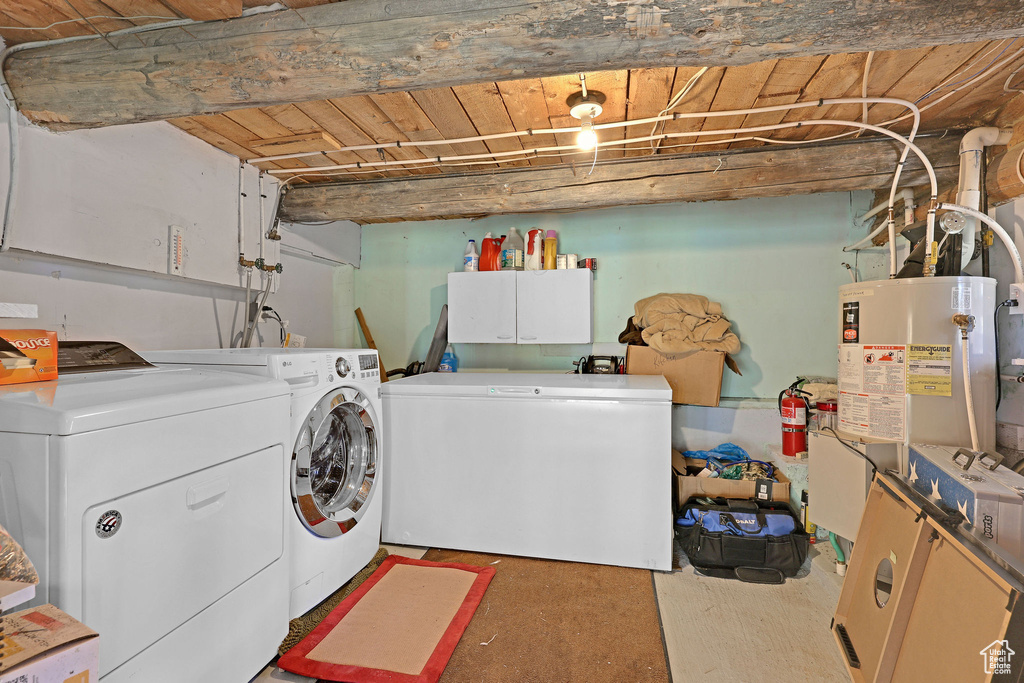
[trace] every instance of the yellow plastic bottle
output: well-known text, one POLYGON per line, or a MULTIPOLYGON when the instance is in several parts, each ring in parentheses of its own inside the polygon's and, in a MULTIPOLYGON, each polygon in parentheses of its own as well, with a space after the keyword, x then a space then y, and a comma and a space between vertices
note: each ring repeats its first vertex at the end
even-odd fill
POLYGON ((557 245, 557 235, 555 230, 548 230, 544 242, 544 251, 543 253, 544 263, 543 270, 552 270, 556 269, 557 245))

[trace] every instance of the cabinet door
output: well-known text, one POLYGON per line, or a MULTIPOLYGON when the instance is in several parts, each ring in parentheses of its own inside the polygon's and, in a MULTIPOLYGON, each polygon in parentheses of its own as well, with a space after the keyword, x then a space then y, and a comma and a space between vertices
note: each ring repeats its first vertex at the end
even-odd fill
POLYGON ((593 289, 592 272, 588 269, 523 271, 517 273, 517 343, 525 344, 554 343, 592 343, 592 309, 593 289))
POLYGON ((456 343, 516 343, 516 271, 487 271, 482 272, 457 272, 448 274, 448 341, 456 343))

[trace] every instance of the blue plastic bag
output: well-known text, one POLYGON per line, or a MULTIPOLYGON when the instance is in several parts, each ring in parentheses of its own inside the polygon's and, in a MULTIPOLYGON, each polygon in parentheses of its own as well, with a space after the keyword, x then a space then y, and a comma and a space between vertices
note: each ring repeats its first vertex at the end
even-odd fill
POLYGON ((720 444, 720 445, 709 451, 685 451, 683 455, 689 458, 705 460, 716 458, 721 461, 731 462, 734 461, 745 461, 751 459, 748 454, 742 447, 730 442, 720 444))

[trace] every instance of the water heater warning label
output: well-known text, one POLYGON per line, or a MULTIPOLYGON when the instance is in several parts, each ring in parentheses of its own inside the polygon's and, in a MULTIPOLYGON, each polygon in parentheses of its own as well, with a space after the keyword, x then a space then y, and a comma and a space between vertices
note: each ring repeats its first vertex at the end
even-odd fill
POLYGON ((908 366, 907 371, 907 393, 917 395, 952 396, 952 346, 947 344, 912 344, 907 347, 908 366))
POLYGON ((856 435, 876 438, 901 440, 905 439, 906 419, 907 368, 907 347, 903 345, 859 345, 841 344, 840 348, 839 377, 839 425, 841 430, 856 435))
POLYGON ((847 344, 855 344, 859 342, 859 301, 842 302, 842 343, 847 344))

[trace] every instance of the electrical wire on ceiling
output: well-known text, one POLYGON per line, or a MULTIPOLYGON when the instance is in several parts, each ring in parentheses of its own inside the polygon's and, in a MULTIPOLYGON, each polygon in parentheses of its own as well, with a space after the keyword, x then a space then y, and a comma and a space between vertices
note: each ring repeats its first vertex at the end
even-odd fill
MULTIPOLYGON (((973 63, 959 73, 953 76, 915 101, 915 103, 919 103, 944 88, 959 85, 968 81, 986 70, 999 59, 1006 50, 1016 42, 1016 38, 1014 38, 1002 48, 1002 49, 984 69, 973 76, 955 83, 948 82, 967 71, 973 63)), ((996 49, 998 45, 992 48, 992 50, 996 49)), ((985 57, 981 57, 978 61, 985 57)))
MULTIPOLYGON (((991 76, 1013 61, 1024 53, 1024 47, 1021 47, 1003 60, 966 82, 938 98, 920 107, 919 112, 924 112, 940 104, 957 93, 991 76)), ((817 142, 824 142, 847 138, 855 134, 855 132, 848 132, 817 138, 810 141, 817 142)), ((906 114, 880 123, 875 125, 886 127, 897 124, 909 118, 914 114, 906 114)))
MULTIPOLYGON (((874 51, 870 51, 867 55, 864 68, 862 79, 861 97, 866 99, 867 95, 870 71, 871 66, 875 53, 874 51)), ((862 102, 862 122, 867 124, 869 116, 869 105, 867 101, 862 102)), ((856 131, 855 137, 859 137, 864 130, 856 131)))
MULTIPOLYGON (((856 121, 826 120, 822 119, 797 122, 790 122, 754 127, 715 130, 720 134, 780 130, 812 125, 830 126, 830 125, 862 128, 883 134, 899 141, 909 150, 916 152, 929 174, 930 180, 934 175, 934 171, 923 152, 906 137, 875 125, 866 124, 856 121)), ((478 157, 490 157, 500 155, 520 155, 528 152, 532 153, 536 151, 552 152, 576 149, 575 145, 569 145, 508 152, 450 157, 451 160, 478 157)), ((662 133, 659 137, 672 139, 708 135, 709 131, 689 131, 674 133, 662 133)), ((617 141, 613 143, 598 143, 602 146, 610 144, 621 145, 649 141, 647 136, 617 141)), ((375 165, 408 164, 415 160, 407 160, 396 162, 381 162, 375 165)), ((772 138, 752 137, 751 139, 766 142, 778 142, 772 138)), ((340 165, 336 167, 323 167, 323 170, 339 170, 350 165, 340 165)), ((813 141, 784 141, 791 144, 806 144, 813 141)), ((424 162, 434 162, 429 159, 424 159, 424 162)), ((438 159, 444 162, 444 156, 438 159)), ((311 172, 318 172, 311 168, 311 172)))
MULTIPOLYGON (((430 141, 381 143, 377 144, 348 146, 331 152, 357 151, 400 147, 428 147, 432 145, 455 144, 543 134, 555 134, 579 132, 579 126, 566 128, 534 129, 486 135, 470 136, 462 138, 430 141)), ((931 109, 955 94, 989 77, 1024 53, 1024 46, 1015 51, 997 64, 990 65, 987 69, 934 100, 920 107, 918 111, 922 112, 931 109)), ((256 163, 325 155, 325 152, 307 152, 249 159, 248 163, 256 163)), ((655 117, 595 125, 594 129, 598 129, 655 123, 661 121, 660 117, 655 117)), ((886 127, 906 120, 916 115, 912 112, 888 120, 876 125, 886 127)), ((856 131, 813 139, 819 142, 845 138, 854 135, 856 131)), ((695 117, 721 115, 723 112, 673 114, 673 116, 695 117)), ((868 97, 870 103, 881 104, 906 102, 889 98, 876 98, 877 102, 868 97)), ((845 103, 862 103, 862 99, 852 98, 839 98, 845 103)), ((787 105, 776 105, 780 108, 765 108, 758 111, 778 111, 787 105)), ((705 131, 705 135, 715 134, 717 131, 705 131)), ((723 113, 734 115, 737 111, 723 113)), ((839 100, 833 99, 824 101, 836 102, 839 100)))
MULTIPOLYGON (((596 125, 594 129, 606 129, 642 125, 663 120, 725 117, 847 104, 860 104, 863 98, 832 98, 763 107, 709 112, 678 112, 662 116, 596 125)), ((425 164, 472 159, 508 158, 534 154, 540 151, 550 151, 575 149, 575 146, 563 147, 547 147, 499 152, 486 152, 468 155, 425 157, 421 159, 374 161, 364 161, 324 166, 310 166, 308 170, 333 170, 390 167, 412 164, 421 161, 425 164)), ((649 136, 629 139, 628 142, 646 142, 659 138, 695 137, 806 126, 811 125, 807 121, 778 124, 776 128, 752 127, 723 130, 718 129, 677 133, 662 133, 657 136, 649 136)), ((894 98, 867 98, 870 103, 898 105, 912 110, 908 116, 915 117, 914 132, 919 125, 920 118, 917 106, 908 101, 894 98)), ((268 174, 292 174, 298 172, 306 172, 306 169, 271 169, 268 174)), ((579 128, 552 129, 532 132, 550 134, 574 132, 579 128)), ((473 140, 462 138, 455 140, 446 140, 444 144, 455 144, 473 140)), ((335 150, 339 152, 356 151, 357 146, 335 150)), ((436 144, 438 141, 425 141, 419 144, 436 144)), ((868 129, 873 129, 869 124, 862 124, 868 129)), ((609 143, 598 143, 598 146, 605 146, 609 143)), ((417 143, 410 143, 402 147, 411 146, 417 143)), ((721 144, 728 141, 716 141, 721 144)))
MULTIPOLYGON (((410 141, 348 146, 331 152, 378 150, 400 147, 428 147, 434 145, 446 145, 546 134, 579 133, 580 127, 561 128, 539 129, 429 141, 410 141)), ((992 64, 985 70, 936 99, 909 113, 877 124, 886 127, 920 115, 914 111, 922 112, 934 107, 955 94, 989 77, 1024 53, 1023 46, 997 64, 992 64)), ((595 125, 594 129, 600 129, 657 123, 668 119, 660 116, 595 125)), ((315 156, 327 156, 328 152, 307 152, 248 159, 249 164, 315 156)), ((673 114, 673 117, 697 117, 723 115, 734 115, 745 110, 738 111, 673 114)), ((855 135, 857 130, 829 136, 815 138, 806 142, 822 142, 846 138, 855 135)), ((880 104, 897 103, 905 105, 906 101, 889 98, 868 98, 868 103, 880 104)), ((863 103, 863 98, 840 98, 818 102, 848 103, 863 103)), ((274 169, 271 173, 305 172, 305 169, 274 169)), ((755 111, 778 111, 789 105, 778 105, 770 108, 762 108, 755 111)), ((672 98, 681 100, 685 95, 686 85, 672 98)), ((352 167, 360 169, 369 165, 371 161, 352 167)), ((719 131, 704 131, 703 135, 714 135, 719 131)), ((998 45, 978 59, 983 58, 999 47, 998 45)), ((334 168, 313 166, 312 169, 334 168)), ((648 136, 647 140, 658 140, 653 136, 648 136)), ((731 141, 715 141, 722 145, 731 141)), ((440 161, 442 157, 434 157, 434 161, 440 161)), ((812 102, 800 106, 813 106, 812 102)))
MULTIPOLYGON (((700 78, 708 71, 708 67, 702 67, 690 77, 684 85, 669 101, 665 108, 659 112, 658 116, 662 116, 676 108, 693 88, 700 78)), ((651 133, 652 136, 656 134, 659 124, 664 129, 664 122, 659 121, 654 124, 651 133)), ((652 141, 651 146, 651 154, 657 154, 658 146, 652 141)))

